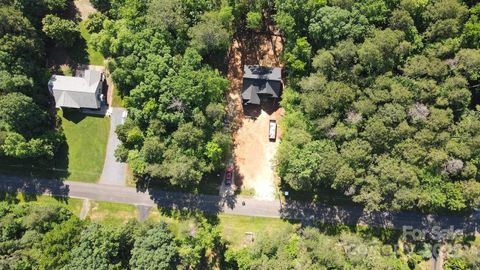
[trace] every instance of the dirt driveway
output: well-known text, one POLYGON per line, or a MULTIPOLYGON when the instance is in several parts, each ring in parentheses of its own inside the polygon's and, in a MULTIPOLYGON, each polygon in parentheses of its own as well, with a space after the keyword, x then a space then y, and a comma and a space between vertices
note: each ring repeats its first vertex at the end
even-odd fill
POLYGON ((97 11, 92 5, 89 0, 75 0, 74 3, 74 4, 80 15, 82 20, 85 20, 88 16, 89 15, 96 12, 97 11))
POLYGON ((280 130, 277 134, 278 139, 274 142, 268 141, 268 124, 270 119, 276 119, 278 124, 283 114, 283 110, 269 100, 261 106, 244 108, 242 104, 241 93, 243 70, 243 65, 258 65, 276 67, 282 67, 279 57, 283 49, 283 41, 281 37, 270 33, 261 33, 245 32, 236 34, 230 48, 229 58, 228 77, 231 83, 231 87, 227 96, 228 104, 227 110, 230 122, 234 131, 234 160, 236 169, 235 182, 244 189, 255 189, 255 198, 266 200, 274 200, 277 182, 273 163, 279 142, 280 130))
POLYGON ((279 121, 283 113, 283 109, 276 109, 275 111, 269 112, 260 108, 254 108, 259 112, 253 117, 245 116, 243 120, 243 124, 236 134, 235 139, 235 159, 237 167, 237 176, 242 182, 242 188, 255 189, 255 197, 259 199, 272 200, 275 198, 276 186, 277 182, 274 167, 274 160, 279 142, 280 133, 277 132, 277 141, 270 141, 268 137, 269 121, 272 119, 279 121))

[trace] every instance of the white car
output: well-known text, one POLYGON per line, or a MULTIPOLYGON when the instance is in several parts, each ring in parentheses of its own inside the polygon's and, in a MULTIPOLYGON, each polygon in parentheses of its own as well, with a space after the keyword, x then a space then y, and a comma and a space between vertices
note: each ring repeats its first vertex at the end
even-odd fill
POLYGON ((274 141, 276 140, 277 127, 276 120, 270 120, 269 123, 269 140, 274 141))

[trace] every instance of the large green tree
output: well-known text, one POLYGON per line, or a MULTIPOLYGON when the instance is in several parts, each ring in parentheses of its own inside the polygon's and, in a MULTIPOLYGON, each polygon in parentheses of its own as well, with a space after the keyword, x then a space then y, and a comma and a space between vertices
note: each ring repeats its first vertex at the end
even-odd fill
POLYGON ((78 25, 74 22, 70 20, 62 19, 54 15, 47 15, 42 21, 43 26, 42 30, 47 36, 57 42, 63 46, 68 47, 72 47, 77 40, 78 42, 80 32, 78 25))
MULTIPOLYGON (((285 55, 291 86, 285 91, 282 105, 287 109, 283 125, 285 131, 277 157, 279 174, 284 182, 296 190, 315 192, 326 189, 351 197, 354 202, 361 203, 368 210, 391 210, 414 209, 428 212, 461 211, 477 206, 479 193, 478 158, 479 150, 475 143, 480 133, 475 127, 479 126, 476 92, 480 76, 478 71, 479 53, 474 47, 474 22, 478 7, 471 7, 468 34, 462 32, 469 16, 468 8, 462 1, 452 0, 420 1, 331 1, 327 6, 316 9, 309 22, 304 22, 297 33, 307 33, 306 40, 312 41, 311 60, 291 57, 296 50, 293 39, 287 40, 285 55), (311 147, 315 145, 329 145, 328 149, 311 147), (295 66, 304 67, 302 74, 296 71, 295 66), (327 175, 326 169, 332 169, 327 175)), ((282 14, 282 18, 295 18, 295 14, 282 14)), ((286 31, 287 38, 294 35, 286 31)))
POLYGON ((173 236, 164 223, 162 223, 147 231, 143 236, 136 239, 132 252, 132 256, 130 260, 130 265, 132 269, 177 269, 176 266, 179 260, 177 247, 174 241, 173 236))

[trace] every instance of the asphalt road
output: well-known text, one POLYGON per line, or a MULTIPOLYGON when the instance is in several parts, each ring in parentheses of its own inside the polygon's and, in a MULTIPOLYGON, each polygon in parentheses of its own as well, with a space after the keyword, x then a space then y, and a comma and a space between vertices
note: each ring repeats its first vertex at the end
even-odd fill
POLYGON ((98 183, 112 185, 125 186, 125 177, 126 167, 125 163, 118 162, 114 156, 115 150, 121 142, 119 140, 115 132, 117 126, 123 123, 122 115, 126 109, 120 108, 112 108, 112 113, 110 117, 110 128, 108 141, 107 143, 106 156, 103 169, 102 174, 98 183))
POLYGON ((307 224, 316 222, 339 223, 350 225, 367 225, 375 227, 381 227, 401 229, 408 225, 413 229, 430 230, 437 226, 442 229, 462 230, 466 233, 472 233, 479 232, 478 220, 470 216, 458 216, 454 215, 446 216, 426 215, 414 212, 402 212, 396 213, 384 212, 366 213, 359 207, 348 207, 332 206, 294 201, 281 202, 277 200, 273 201, 264 201, 246 197, 236 196, 197 195, 185 193, 150 190, 140 191, 134 188, 111 185, 36 179, 22 177, 0 176, 0 191, 23 192, 33 194, 48 194, 61 198, 66 196, 101 201, 105 201, 145 206, 197 210, 207 213, 214 214, 220 213, 250 216, 280 218, 298 220, 307 224))

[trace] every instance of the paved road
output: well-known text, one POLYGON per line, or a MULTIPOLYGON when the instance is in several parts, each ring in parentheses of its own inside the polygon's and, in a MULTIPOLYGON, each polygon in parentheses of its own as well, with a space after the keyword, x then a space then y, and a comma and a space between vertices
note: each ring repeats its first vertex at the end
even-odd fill
POLYGON ((251 198, 235 196, 198 195, 175 192, 169 192, 154 190, 138 191, 134 188, 111 185, 83 183, 77 182, 67 182, 0 176, 0 191, 23 192, 37 194, 48 194, 61 197, 67 196, 86 199, 123 203, 156 207, 160 207, 195 210, 216 214, 221 213, 262 217, 269 217, 300 220, 304 223, 322 222, 331 223, 341 223, 351 225, 361 224, 377 227, 384 227, 401 229, 405 226, 410 226, 416 229, 427 230, 439 225, 442 229, 449 229, 452 225, 455 230, 461 229, 468 233, 474 233, 479 231, 478 220, 471 217, 455 216, 443 216, 425 215, 413 212, 389 213, 384 212, 364 213, 360 207, 347 207, 331 206, 293 201, 283 202, 277 201, 263 201, 251 198))
POLYGON ((115 132, 117 126, 123 123, 122 115, 126 109, 120 108, 112 108, 112 113, 110 117, 110 128, 109 135, 106 152, 106 156, 103 169, 102 174, 99 181, 100 184, 112 185, 125 186, 125 177, 126 167, 125 163, 118 162, 115 158, 114 153, 117 146, 121 144, 115 132))

